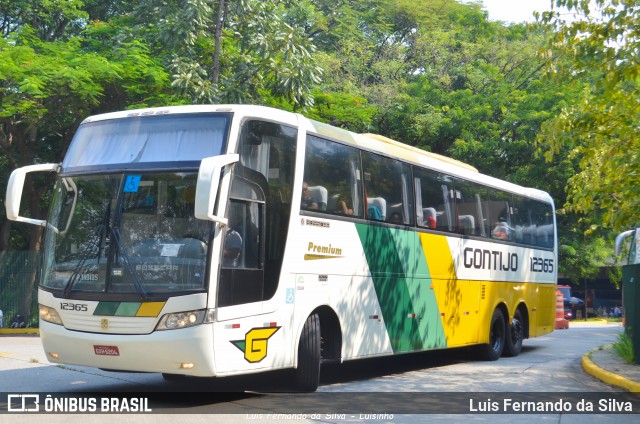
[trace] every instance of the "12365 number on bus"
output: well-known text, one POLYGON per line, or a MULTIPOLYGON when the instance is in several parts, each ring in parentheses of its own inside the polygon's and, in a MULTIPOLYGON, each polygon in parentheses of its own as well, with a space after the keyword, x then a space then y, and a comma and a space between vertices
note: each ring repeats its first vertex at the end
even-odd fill
POLYGON ((71 311, 84 312, 88 311, 88 307, 86 304, 70 303, 60 303, 60 310, 71 311))
POLYGON ((554 259, 547 259, 539 257, 530 257, 530 271, 535 272, 550 273, 554 272, 554 259))

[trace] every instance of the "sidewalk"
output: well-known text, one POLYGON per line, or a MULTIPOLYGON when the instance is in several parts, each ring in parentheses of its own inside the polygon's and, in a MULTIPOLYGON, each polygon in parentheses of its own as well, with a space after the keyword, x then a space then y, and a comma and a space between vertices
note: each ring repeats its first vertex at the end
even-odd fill
POLYGON ((617 354, 611 346, 606 346, 601 350, 593 351, 584 355, 582 359, 582 365, 585 371, 595 377, 608 384, 626 389, 628 391, 640 394, 640 364, 628 364, 617 354))
MULTIPOLYGON (((640 364, 628 364, 617 354, 611 345, 607 345, 600 349, 585 353, 582 358, 582 365, 585 372, 606 383, 614 386, 619 387, 634 393, 640 393, 640 364)), ((580 326, 583 323, 572 321, 570 325, 580 326)), ((605 322, 603 325, 612 325, 605 322)))

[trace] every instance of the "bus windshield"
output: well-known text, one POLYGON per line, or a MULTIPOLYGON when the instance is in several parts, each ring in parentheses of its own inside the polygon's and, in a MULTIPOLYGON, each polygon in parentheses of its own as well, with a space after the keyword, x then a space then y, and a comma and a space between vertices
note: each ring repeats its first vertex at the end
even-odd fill
POLYGON ((195 220, 193 210, 197 172, 177 172, 173 173, 122 173, 105 175, 63 176, 57 181, 45 236, 45 259, 42 286, 54 290, 62 290, 65 296, 82 292, 130 294, 144 298, 149 295, 165 295, 182 292, 201 291, 205 289, 205 270, 208 246, 213 228, 209 221, 195 220))
POLYGON ((184 114, 149 116, 114 119, 83 123, 79 128, 69 148, 62 165, 65 171, 75 167, 102 166, 121 164, 172 162, 197 162, 197 167, 202 158, 220 155, 224 149, 230 118, 229 114, 184 114))

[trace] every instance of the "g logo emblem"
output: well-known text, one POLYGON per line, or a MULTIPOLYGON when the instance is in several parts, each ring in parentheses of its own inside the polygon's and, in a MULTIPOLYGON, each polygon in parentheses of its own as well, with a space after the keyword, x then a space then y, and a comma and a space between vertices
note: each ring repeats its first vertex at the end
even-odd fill
POLYGON ((231 341, 231 343, 244 353, 244 359, 251 363, 256 363, 262 361, 267 356, 268 350, 268 340, 282 327, 266 327, 264 328, 255 328, 246 333, 244 340, 231 341))

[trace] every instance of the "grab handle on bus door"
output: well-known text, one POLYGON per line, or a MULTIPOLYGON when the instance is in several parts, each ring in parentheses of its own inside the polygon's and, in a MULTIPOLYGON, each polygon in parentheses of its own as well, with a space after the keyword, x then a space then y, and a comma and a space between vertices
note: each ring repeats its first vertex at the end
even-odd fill
POLYGON ((227 155, 208 157, 202 160, 199 170, 196 189, 194 215, 197 219, 208 220, 220 223, 223 227, 227 225, 227 219, 223 217, 215 215, 213 210, 215 205, 222 173, 225 167, 239 161, 239 154, 227 154, 227 155))
POLYGON ((57 173, 60 169, 60 164, 47 163, 49 164, 41 164, 25 166, 14 170, 11 174, 7 186, 5 201, 5 206, 7 218, 14 221, 27 223, 40 226, 46 226, 46 220, 28 218, 20 216, 19 212, 22 196, 25 178, 27 173, 48 171, 57 173))

